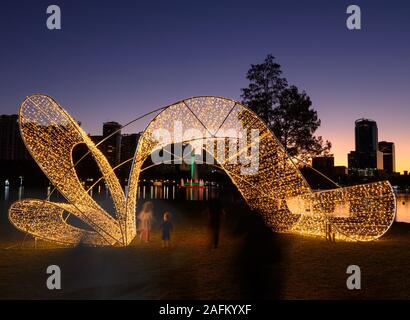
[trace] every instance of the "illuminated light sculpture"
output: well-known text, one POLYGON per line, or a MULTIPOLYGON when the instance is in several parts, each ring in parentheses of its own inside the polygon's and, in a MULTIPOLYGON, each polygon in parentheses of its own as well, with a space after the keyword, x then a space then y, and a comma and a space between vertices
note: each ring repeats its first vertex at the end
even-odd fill
MULTIPOLYGON (((232 155, 216 157, 219 165, 229 176, 251 208, 262 214, 266 222, 274 231, 297 233, 307 235, 325 236, 329 226, 337 239, 365 241, 377 239, 389 229, 394 220, 396 211, 395 196, 390 184, 386 181, 316 192, 312 190, 292 160, 267 126, 251 110, 232 100, 218 97, 197 97, 184 100, 168 106, 151 121, 140 138, 130 174, 127 195, 123 190, 113 170, 104 156, 81 128, 55 100, 45 95, 35 95, 25 98, 19 111, 21 133, 26 146, 37 163, 53 184, 66 199, 68 203, 56 203, 45 200, 27 199, 14 203, 9 210, 9 219, 19 229, 40 239, 66 244, 82 243, 93 246, 115 245, 127 246, 136 235, 135 214, 137 198, 138 181, 144 161, 154 152, 170 144, 187 143, 207 137, 206 142, 201 147, 210 154, 226 154, 227 132, 258 131, 258 170, 243 175, 244 164, 232 161, 232 155), (72 157, 72 148, 81 143, 86 144, 95 160, 110 190, 115 208, 115 216, 111 216, 92 199, 78 179, 72 157), (177 132, 175 126, 179 121, 194 133, 188 139, 172 134, 167 139, 157 140, 156 131, 166 128, 170 132, 177 132), (64 213, 72 214, 87 224, 92 231, 71 226, 64 217, 64 213)), ((242 142, 244 147, 237 149, 236 157, 248 154, 255 141, 244 135, 242 142)))

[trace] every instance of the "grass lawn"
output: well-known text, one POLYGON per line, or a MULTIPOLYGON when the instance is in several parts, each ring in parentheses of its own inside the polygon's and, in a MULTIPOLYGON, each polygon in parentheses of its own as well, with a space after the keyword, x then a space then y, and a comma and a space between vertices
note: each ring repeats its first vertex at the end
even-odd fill
POLYGON ((315 238, 284 234, 274 234, 266 227, 258 216, 232 206, 224 220, 220 248, 209 250, 205 216, 195 203, 182 210, 171 203, 156 204, 159 213, 164 207, 174 213, 175 229, 172 248, 162 248, 159 231, 155 229, 151 243, 140 243, 136 238, 130 247, 122 248, 63 248, 41 241, 35 251, 33 239, 27 238, 22 248, 3 249, 20 243, 24 236, 16 231, 1 233, 0 252, 0 299, 20 298, 25 299, 61 298, 90 299, 240 299, 244 298, 269 299, 410 299, 410 225, 398 223, 380 240, 367 243, 339 242, 331 243, 315 238), (346 268, 352 264, 360 266, 362 275, 362 290, 349 291, 346 287, 346 268), (46 267, 52 264, 60 266, 62 273, 62 289, 50 291, 46 287, 46 267))

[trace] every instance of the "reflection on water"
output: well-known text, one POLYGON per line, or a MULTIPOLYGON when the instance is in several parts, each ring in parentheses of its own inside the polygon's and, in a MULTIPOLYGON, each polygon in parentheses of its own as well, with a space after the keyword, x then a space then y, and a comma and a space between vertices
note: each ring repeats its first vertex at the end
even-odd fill
MULTIPOLYGON (((3 201, 8 202, 10 199, 10 188, 9 186, 5 186, 4 189, 4 198, 0 200, 5 200, 3 201)), ((18 187, 17 195, 17 199, 20 200, 23 198, 24 198, 24 186, 19 186, 21 187, 18 187)))
POLYGON ((18 189, 18 200, 21 200, 24 194, 24 187, 22 186, 21 185, 18 189))
POLYGON ((138 186, 137 195, 137 199, 163 199, 172 200, 181 199, 195 201, 201 201, 208 200, 210 196, 216 196, 219 192, 219 187, 215 185, 199 186, 186 186, 182 187, 176 184, 170 185, 155 184, 150 186, 144 185, 138 186))
POLYGON ((5 186, 4 195, 4 200, 7 201, 9 200, 9 186, 5 186))
MULTIPOLYGON (((172 200, 181 199, 199 201, 207 200, 211 197, 218 196, 219 190, 219 186, 210 184, 199 187, 182 187, 176 184, 157 184, 153 185, 140 185, 138 188, 137 195, 138 199, 163 199, 172 200)), ((53 189, 49 186, 43 191, 33 193, 29 191, 26 195, 23 185, 16 189, 10 190, 10 186, 5 186, 0 198, 0 202, 2 205, 1 211, 7 211, 8 207, 12 202, 25 198, 32 197, 42 199, 50 199, 50 194, 53 189)), ((396 195, 397 199, 397 212, 396 221, 410 223, 410 193, 399 193, 396 195)), ((110 196, 108 188, 99 186, 90 190, 90 195, 95 198, 103 196, 107 200, 110 196)), ((60 197, 57 192, 52 195, 58 199, 60 197)))
MULTIPOLYGON (((219 186, 216 184, 210 183, 206 185, 196 186, 198 185, 186 185, 182 186, 177 184, 166 184, 155 182, 149 185, 143 184, 138 186, 137 193, 137 199, 152 199, 183 200, 193 200, 202 201, 207 200, 211 197, 219 195, 219 186)), ((13 188, 10 192, 10 186, 5 186, 1 197, 0 198, 1 202, 6 202, 24 199, 24 198, 33 197, 33 192, 29 190, 29 194, 25 194, 24 186, 13 188)), ((98 186, 91 188, 88 192, 91 197, 101 199, 110 199, 110 193, 109 188, 106 186, 98 186)), ((50 197, 55 199, 60 197, 58 192, 51 186, 49 186, 43 190, 36 190, 35 194, 39 196, 39 199, 45 199, 50 200, 50 197)), ((125 189, 125 194, 128 194, 128 186, 125 189)))
POLYGON ((397 197, 397 212, 396 221, 401 222, 405 222, 410 223, 410 193, 400 193, 396 195, 397 197))
MULTIPOLYGON (((220 187, 214 183, 207 185, 196 186, 191 184, 182 186, 176 183, 161 183, 159 182, 153 183, 146 182, 138 186, 137 195, 138 199, 145 200, 158 199, 171 200, 186 200, 199 201, 208 200, 212 195, 219 196, 220 187)), ((8 211, 10 207, 15 201, 30 198, 59 202, 65 202, 64 198, 59 192, 54 190, 53 185, 39 189, 26 188, 22 186, 18 187, 8 186, 4 186, 0 190, 0 229, 8 224, 8 211)), ((101 205, 108 212, 113 212, 114 209, 109 189, 106 186, 102 185, 89 190, 89 195, 101 205)), ((89 188, 85 187, 86 191, 89 188)), ((126 194, 129 191, 125 190, 126 194)))

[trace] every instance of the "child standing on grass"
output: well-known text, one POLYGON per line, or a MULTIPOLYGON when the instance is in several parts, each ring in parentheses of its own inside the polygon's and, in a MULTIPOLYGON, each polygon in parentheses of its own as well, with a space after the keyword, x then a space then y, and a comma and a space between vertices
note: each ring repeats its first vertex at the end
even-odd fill
POLYGON ((163 221, 161 225, 163 247, 169 247, 170 245, 170 234, 173 228, 173 226, 171 220, 171 215, 169 212, 165 212, 163 217, 163 221))

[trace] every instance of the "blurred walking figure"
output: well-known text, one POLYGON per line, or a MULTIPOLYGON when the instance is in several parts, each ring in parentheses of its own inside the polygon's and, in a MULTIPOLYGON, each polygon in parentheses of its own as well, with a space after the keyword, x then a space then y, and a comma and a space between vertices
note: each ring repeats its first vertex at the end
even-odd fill
POLYGON ((333 232, 332 225, 328 222, 327 221, 325 226, 326 230, 326 240, 331 242, 335 242, 335 233, 333 232))
POLYGON ((222 206, 221 201, 218 199, 212 199, 209 201, 208 208, 208 225, 211 241, 211 247, 216 248, 218 247, 219 241, 220 229, 221 221, 221 217, 224 212, 222 206))
POLYGON ((161 225, 163 247, 169 247, 170 245, 170 235, 173 229, 173 225, 171 221, 171 215, 169 212, 165 212, 163 217, 163 221, 161 225))
POLYGON ((142 210, 139 215, 138 217, 139 221, 139 232, 140 240, 143 241, 148 242, 150 239, 150 233, 152 225, 153 217, 153 206, 152 202, 149 202, 149 201, 144 203, 142 210))

